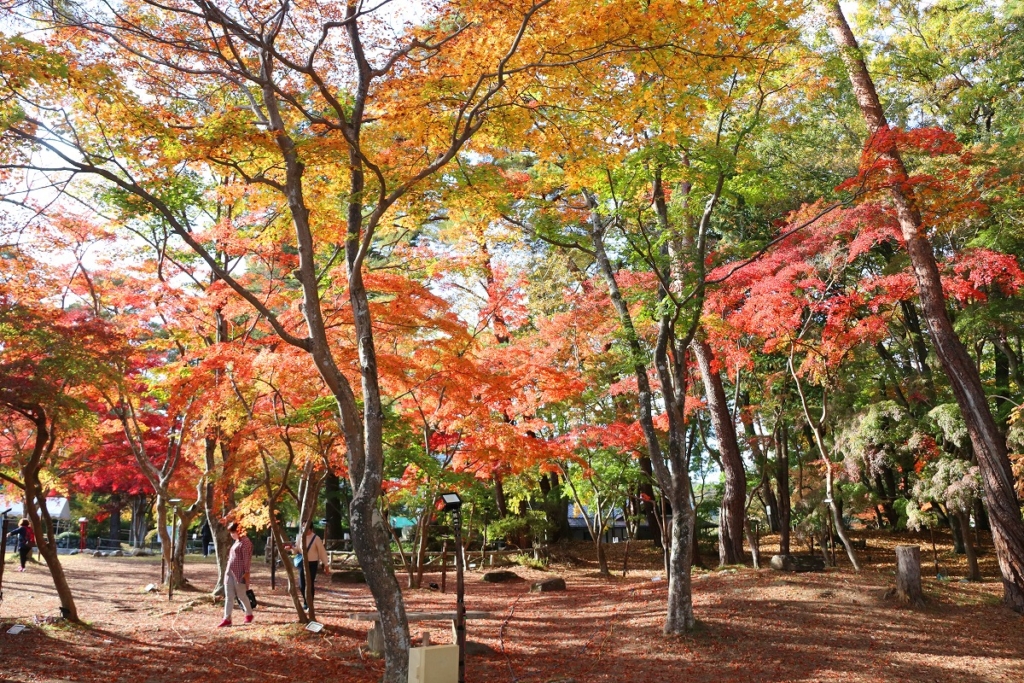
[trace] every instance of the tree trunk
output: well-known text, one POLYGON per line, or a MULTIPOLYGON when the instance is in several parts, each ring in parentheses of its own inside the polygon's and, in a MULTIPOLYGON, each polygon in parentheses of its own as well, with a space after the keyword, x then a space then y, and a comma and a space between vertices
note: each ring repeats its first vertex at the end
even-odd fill
POLYGON ((336 547, 340 549, 344 534, 343 525, 343 515, 341 479, 334 472, 328 471, 325 476, 324 484, 325 494, 325 517, 326 521, 325 536, 325 545, 329 542, 328 549, 336 547))
POLYGON ((495 505, 499 519, 503 519, 508 516, 508 511, 506 499, 504 491, 502 478, 500 474, 496 474, 493 481, 495 505))
POLYGON ((120 540, 121 524, 121 513, 122 507, 119 501, 115 501, 115 505, 111 511, 109 530, 111 540, 119 544, 120 540))
POLYGON ((860 571, 858 559, 843 525, 841 511, 837 501, 834 486, 833 464, 822 433, 823 423, 827 414, 827 392, 823 392, 822 401, 822 417, 817 421, 812 420, 809 407, 800 380, 793 362, 793 346, 791 346, 788 364, 791 376, 795 383, 806 421, 805 428, 811 432, 812 443, 817 447, 825 469, 826 498, 825 503, 831 512, 833 522, 855 571, 860 571))
MULTIPOLYGON (((947 375, 966 424, 981 472, 987 498, 994 545, 1003 581, 1005 603, 1017 612, 1024 613, 1024 524, 1016 494, 1005 442, 990 412, 978 371, 950 322, 937 264, 911 188, 901 181, 908 176, 896 147, 880 151, 880 159, 889 164, 896 181, 890 184, 890 193, 900 227, 915 274, 924 317, 938 356, 947 375)), ((872 136, 887 130, 888 123, 856 40, 837 0, 826 0, 827 19, 832 36, 840 50, 862 113, 872 136)))
MULTIPOLYGON (((766 451, 760 446, 751 416, 746 409, 749 405, 749 395, 745 392, 740 392, 738 399, 740 404, 738 410, 741 423, 755 463, 761 469, 762 481, 766 482, 761 488, 764 503, 766 507, 766 516, 771 532, 780 533, 780 509, 776 493, 768 481, 772 478, 769 476, 770 468, 766 451)), ((777 441, 774 447, 778 447, 777 441)))
POLYGON ((719 528, 719 552, 721 565, 741 564, 743 560, 744 515, 746 492, 746 475, 730 410, 727 403, 721 376, 712 368, 713 354, 709 345, 701 339, 694 339, 690 346, 702 375, 709 412, 718 441, 725 480, 719 528))
MULTIPOLYGON (((207 437, 205 441, 204 470, 204 485, 205 489, 204 504, 205 519, 209 526, 213 541, 215 557, 218 568, 217 580, 211 594, 215 596, 221 596, 224 592, 224 580, 230 548, 233 542, 226 525, 222 521, 221 515, 217 514, 216 506, 218 501, 217 488, 219 481, 219 474, 223 472, 223 467, 217 468, 215 455, 217 444, 216 438, 207 437)), ((221 443, 222 461, 226 453, 225 446, 221 443)))
POLYGON ((67 579, 60 562, 54 537, 52 521, 46 506, 45 492, 38 479, 38 472, 23 472, 23 480, 25 484, 25 511, 32 525, 37 547, 48 568, 61 605, 60 609, 63 617, 71 622, 80 623, 76 605, 67 579))
POLYGON ((753 529, 753 522, 748 519, 745 525, 745 533, 748 544, 751 550, 753 568, 760 569, 759 540, 753 529))
POLYGON ((955 519, 955 514, 951 511, 946 517, 946 522, 950 529, 953 540, 954 553, 958 555, 963 555, 966 553, 964 539, 962 529, 955 519))
POLYGON ((604 245, 604 232, 607 227, 597 213, 595 199, 588 195, 587 200, 591 209, 590 230, 599 270, 608 287, 610 299, 619 319, 633 362, 633 371, 638 384, 640 422, 645 438, 648 454, 663 496, 668 498, 672 508, 671 538, 668 553, 669 592, 664 633, 679 634, 689 632, 694 626, 690 577, 691 573, 693 520, 694 514, 690 501, 691 488, 688 468, 683 455, 686 441, 683 411, 687 378, 685 374, 685 347, 676 350, 675 367, 669 367, 667 320, 663 317, 660 324, 658 346, 655 352, 655 360, 669 421, 668 453, 666 458, 653 421, 654 398, 643 351, 628 307, 622 295, 604 245))
POLYGON ((663 630, 665 634, 680 634, 692 631, 696 625, 693 613, 691 574, 692 547, 690 541, 693 531, 694 513, 688 501, 674 501, 673 512, 671 519, 671 536, 668 605, 666 620, 663 630))
POLYGON ((655 503, 653 466, 649 455, 643 455, 638 460, 638 465, 644 477, 638 487, 638 491, 640 502, 640 508, 647 522, 650 533, 657 547, 662 547, 663 541, 655 503))
POLYGON ((955 515, 958 522, 963 540, 968 566, 968 579, 971 581, 980 581, 981 577, 974 543, 970 532, 969 515, 965 512, 960 511, 955 515))
POLYGON ((604 534, 600 531, 598 531, 595 541, 596 550, 599 566, 599 572, 601 576, 609 576, 611 575, 608 564, 606 549, 604 541, 604 534))
POLYGON ((897 568, 896 573, 896 595, 901 602, 915 606, 922 606, 924 602, 921 581, 920 550, 918 546, 908 546, 902 545, 896 547, 897 568))
POLYGON ((780 547, 779 553, 787 557, 790 553, 791 501, 789 487, 789 454, 788 429, 785 422, 778 427, 776 445, 776 479, 778 491, 780 547))
POLYGON ((149 497, 144 494, 133 495, 131 501, 131 509, 132 513, 131 524, 131 543, 134 548, 142 548, 145 544, 145 537, 148 530, 147 520, 150 503, 149 497))

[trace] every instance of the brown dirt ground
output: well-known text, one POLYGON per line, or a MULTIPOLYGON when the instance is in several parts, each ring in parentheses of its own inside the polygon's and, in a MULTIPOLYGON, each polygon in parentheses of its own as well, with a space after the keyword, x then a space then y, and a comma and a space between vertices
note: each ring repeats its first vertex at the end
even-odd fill
MULTIPOLYGON (((549 571, 514 567, 522 582, 486 585, 475 571, 467 577, 467 607, 492 612, 496 618, 469 622, 469 639, 493 650, 467 659, 467 681, 491 683, 544 683, 571 679, 577 683, 737 681, 844 681, 1024 682, 1024 619, 999 605, 1001 591, 990 543, 982 551, 983 583, 961 583, 965 562, 952 553, 948 537, 938 537, 940 566, 948 581, 935 580, 930 542, 919 537, 860 531, 853 536, 868 539, 864 571, 854 574, 846 564, 822 574, 788 574, 745 568, 694 572, 694 601, 700 629, 689 637, 667 638, 660 634, 667 584, 651 579, 660 575, 658 550, 633 546, 629 576, 621 578, 623 544, 608 547, 616 578, 598 576, 589 543, 557 548, 549 571), (927 608, 906 609, 882 596, 893 581, 893 545, 908 541, 922 544, 927 608), (567 579, 568 592, 530 595, 528 582, 555 575, 567 579)), ((150 683, 199 680, 250 682, 271 680, 360 682, 378 681, 384 665, 364 651, 366 623, 346 619, 347 613, 372 610, 366 587, 320 582, 318 617, 327 625, 320 635, 301 630, 284 589, 270 590, 268 567, 254 564, 254 588, 263 601, 253 625, 216 629, 222 608, 202 601, 200 591, 177 593, 169 603, 165 593, 143 593, 143 586, 159 580, 160 561, 149 558, 102 558, 62 557, 86 628, 41 623, 58 612, 58 602, 44 564, 19 574, 8 557, 0 615, 0 681, 48 681, 150 683), (5 633, 14 622, 31 626, 17 637, 5 633)), ((409 610, 454 609, 454 595, 412 589, 405 592, 409 610)), ((213 563, 189 557, 186 574, 201 588, 213 586, 213 563)), ((441 622, 413 624, 414 634, 430 629, 433 642, 450 641, 450 630, 441 622)), ((761 542, 766 555, 776 539, 761 542)), ((439 575, 428 575, 426 582, 440 582, 439 575)))

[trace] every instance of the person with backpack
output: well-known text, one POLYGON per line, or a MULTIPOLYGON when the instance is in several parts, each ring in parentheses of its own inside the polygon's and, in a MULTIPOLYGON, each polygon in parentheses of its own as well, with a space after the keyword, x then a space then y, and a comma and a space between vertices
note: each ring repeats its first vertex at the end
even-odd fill
POLYGON ((23 517, 15 529, 8 533, 8 538, 13 536, 17 538, 17 549, 19 553, 20 563, 19 571, 24 572, 27 562, 31 555, 32 550, 35 545, 35 535, 29 519, 23 517))
POLYGON ((311 522, 306 522, 302 539, 298 539, 294 547, 300 550, 293 559, 294 566, 299 570, 300 591, 303 603, 303 609, 309 609, 307 602, 306 587, 307 583, 304 567, 308 564, 309 570, 310 596, 315 596, 315 582, 318 571, 322 566, 325 574, 329 573, 328 562, 328 554, 321 538, 314 532, 311 522))

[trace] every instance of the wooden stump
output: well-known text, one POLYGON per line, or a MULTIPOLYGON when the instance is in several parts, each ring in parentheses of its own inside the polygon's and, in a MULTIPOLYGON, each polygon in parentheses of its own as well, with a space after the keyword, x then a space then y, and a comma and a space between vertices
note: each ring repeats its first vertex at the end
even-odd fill
POLYGON ((919 546, 901 546, 896 547, 897 568, 896 575, 896 597, 903 603, 915 606, 922 606, 924 602, 921 579, 920 551, 919 546))
POLYGON ((379 653, 383 653, 385 648, 385 643, 382 629, 379 624, 374 623, 370 628, 367 635, 367 647, 370 652, 379 653))

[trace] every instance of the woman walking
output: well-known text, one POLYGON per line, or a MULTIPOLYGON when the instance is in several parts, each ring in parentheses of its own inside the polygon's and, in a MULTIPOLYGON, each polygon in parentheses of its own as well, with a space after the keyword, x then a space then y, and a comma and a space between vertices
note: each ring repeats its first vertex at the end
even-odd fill
POLYGON ((303 609, 309 609, 307 602, 315 596, 315 582, 318 570, 322 566, 325 574, 329 573, 328 564, 328 555, 324 543, 314 532, 311 522, 306 522, 302 539, 296 542, 300 553, 295 559, 295 565, 300 571, 299 576, 300 590, 303 602, 303 609), (308 563, 310 578, 309 582, 310 592, 308 599, 306 590, 307 582, 304 568, 308 563))
POLYGON ((232 625, 232 615, 235 599, 239 600, 245 612, 245 623, 251 623, 253 619, 253 612, 246 593, 249 577, 253 545, 236 522, 232 522, 227 526, 234 543, 230 549, 224 582, 225 586, 225 599, 224 618, 218 627, 227 627, 232 625))

